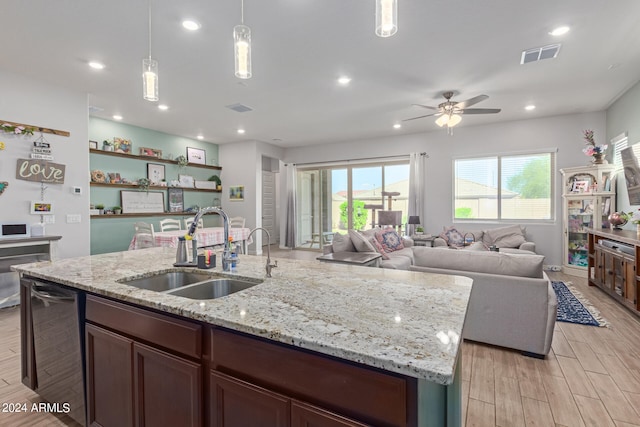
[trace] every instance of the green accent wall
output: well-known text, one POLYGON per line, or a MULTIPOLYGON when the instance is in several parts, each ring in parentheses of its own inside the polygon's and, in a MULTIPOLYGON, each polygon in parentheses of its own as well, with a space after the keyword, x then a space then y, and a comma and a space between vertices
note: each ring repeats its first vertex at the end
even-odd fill
MULTIPOLYGON (((91 117, 89 121, 89 139, 98 142, 98 146, 101 150, 103 140, 118 137, 131 140, 132 154, 138 154, 141 147, 152 148, 162 150, 162 158, 173 159, 180 155, 186 156, 187 146, 206 150, 206 165, 218 165, 218 145, 168 134, 122 123, 91 117)), ((127 250, 134 232, 134 222, 141 221, 152 223, 156 230, 160 231, 159 222, 165 217, 159 216, 128 218, 117 218, 112 215, 108 217, 91 219, 91 254, 119 251, 127 250)), ((147 163, 154 163, 153 158, 147 160, 123 158, 90 153, 90 170, 100 170, 105 173, 119 173, 121 177, 132 181, 147 177, 147 163)), ((165 175, 167 182, 178 179, 178 174, 191 175, 197 180, 206 180, 214 174, 222 178, 221 171, 187 166, 182 168, 172 164, 157 163, 165 167, 165 175)), ((103 204, 107 209, 121 205, 120 192, 124 188, 90 187, 90 204, 103 204)), ((221 193, 184 191, 185 208, 196 205, 200 207, 219 205, 222 199, 221 193)), ((204 216, 205 226, 213 226, 218 224, 218 215, 204 216)), ((178 219, 186 218, 194 215, 186 214, 182 216, 166 216, 178 219)), ((164 193, 165 203, 168 204, 166 191, 153 189, 149 191, 160 191, 164 193)))

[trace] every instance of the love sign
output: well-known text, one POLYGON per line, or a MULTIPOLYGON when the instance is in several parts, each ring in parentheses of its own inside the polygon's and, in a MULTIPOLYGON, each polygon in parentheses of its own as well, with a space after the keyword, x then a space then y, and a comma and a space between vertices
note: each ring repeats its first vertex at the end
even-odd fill
POLYGON ((55 163, 42 160, 28 159, 17 159, 16 179, 37 182, 60 184, 64 184, 65 165, 55 163))

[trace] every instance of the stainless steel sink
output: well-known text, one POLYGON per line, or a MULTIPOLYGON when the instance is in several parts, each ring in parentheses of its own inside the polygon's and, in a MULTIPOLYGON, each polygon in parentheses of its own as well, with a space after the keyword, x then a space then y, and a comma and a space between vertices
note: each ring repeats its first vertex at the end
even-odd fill
POLYGON ((170 272, 166 272, 143 278, 138 278, 129 280, 125 279, 118 282, 139 288, 161 292, 182 287, 188 285, 209 280, 211 279, 211 275, 199 273, 179 271, 174 271, 170 272))
POLYGON ((166 292, 169 294, 183 297, 191 299, 197 299, 202 300, 213 299, 223 297, 242 290, 250 288, 262 282, 260 281, 252 281, 229 278, 217 278, 202 283, 198 283, 166 292))

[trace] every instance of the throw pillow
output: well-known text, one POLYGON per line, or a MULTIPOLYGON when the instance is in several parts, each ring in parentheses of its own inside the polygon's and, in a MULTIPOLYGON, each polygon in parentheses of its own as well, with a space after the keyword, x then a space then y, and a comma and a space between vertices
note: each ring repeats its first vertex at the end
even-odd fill
POLYGON ((389 227, 380 231, 375 234, 375 240, 381 245, 385 252, 391 252, 399 250, 404 248, 402 239, 394 229, 389 227))
POLYGON ((464 245, 464 238, 462 234, 454 227, 443 228, 443 232, 438 236, 446 241, 449 246, 460 247, 464 245))
POLYGON ((390 258, 381 244, 380 244, 376 238, 370 238, 370 242, 376 247, 376 251, 381 254, 382 259, 385 260, 389 260, 390 258))
POLYGON ((358 232, 354 230, 348 230, 349 237, 350 237, 353 244, 357 252, 377 252, 375 247, 373 246, 365 236, 358 232))
POLYGON ((488 230, 484 232, 483 242, 488 246, 494 245, 499 248, 517 248, 526 241, 523 229, 518 225, 509 226, 488 230))
POLYGON ((356 250, 353 244, 349 235, 348 234, 344 235, 336 232, 333 237, 332 244, 333 248, 333 252, 355 252, 356 250))
POLYGON ((473 251, 486 251, 489 249, 481 242, 475 242, 470 245, 469 245, 467 249, 473 251))

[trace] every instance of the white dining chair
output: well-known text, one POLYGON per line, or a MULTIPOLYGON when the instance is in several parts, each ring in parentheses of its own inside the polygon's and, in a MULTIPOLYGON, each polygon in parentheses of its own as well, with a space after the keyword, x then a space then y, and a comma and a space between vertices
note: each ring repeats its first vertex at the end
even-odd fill
MULTIPOLYGON (((195 218, 195 217, 184 218, 185 229, 188 231, 191 225, 195 218)), ((200 218, 197 225, 197 228, 204 228, 203 220, 204 219, 200 218)))
POLYGON ((154 234, 155 234, 153 225, 145 222, 137 222, 134 224, 135 234, 135 245, 134 249, 142 249, 151 247, 155 247, 155 243, 154 234))
POLYGON ((166 231, 179 230, 181 229, 181 221, 177 219, 175 219, 167 218, 160 221, 160 227, 162 232, 166 231))
POLYGON ((245 228, 246 219, 243 217, 232 217, 230 218, 229 219, 229 226, 232 228, 245 228))

